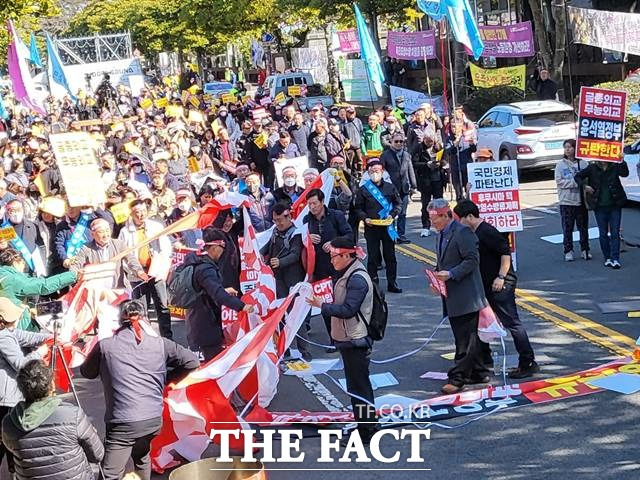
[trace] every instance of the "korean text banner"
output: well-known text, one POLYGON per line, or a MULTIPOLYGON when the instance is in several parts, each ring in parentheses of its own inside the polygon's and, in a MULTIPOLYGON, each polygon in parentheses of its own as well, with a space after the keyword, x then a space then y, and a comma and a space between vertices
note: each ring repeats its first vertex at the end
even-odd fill
POLYGON ((517 162, 513 160, 507 161, 479 162, 469 163, 467 166, 471 200, 478 206, 482 218, 501 232, 522 231, 523 227, 521 209, 519 198, 519 186, 517 162))
POLYGON ((576 150, 576 157, 589 161, 605 161, 619 163, 623 160, 623 142, 625 121, 626 99, 626 92, 588 87, 581 87, 580 96, 578 132, 576 150))
POLYGON ((573 32, 574 42, 636 55, 640 55, 640 14, 624 12, 601 11, 597 10, 568 7, 569 24, 573 32))
MULTIPOLYGON (((530 21, 504 26, 483 26, 479 27, 481 37, 484 43, 484 50, 481 57, 517 58, 535 56, 535 50, 532 27, 530 21)), ((470 50, 466 49, 467 53, 471 54, 470 50)))
POLYGON ((525 91, 526 66, 524 65, 494 69, 484 69, 470 63, 470 71, 474 87, 489 88, 497 86, 509 86, 525 91))
POLYGON ((435 33, 433 29, 428 31, 408 32, 398 32, 388 31, 387 48, 388 56, 392 58, 408 60, 420 60, 436 58, 435 51, 435 33))
POLYGON ((413 113, 424 103, 430 103, 434 111, 439 115, 443 116, 447 114, 444 99, 442 95, 429 97, 426 93, 395 86, 390 86, 391 97, 393 106, 395 107, 395 99, 400 96, 404 98, 405 112, 408 113, 413 113))
POLYGON ((354 28, 349 30, 341 31, 337 32, 340 48, 343 53, 355 53, 360 52, 361 48, 357 32, 354 28))

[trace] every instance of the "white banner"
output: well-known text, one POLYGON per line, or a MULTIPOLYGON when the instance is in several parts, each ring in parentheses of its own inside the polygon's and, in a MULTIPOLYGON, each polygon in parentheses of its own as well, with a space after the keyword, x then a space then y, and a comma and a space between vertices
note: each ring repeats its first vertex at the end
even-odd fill
POLYGON ((102 81, 105 74, 109 74, 111 84, 114 88, 121 83, 130 88, 129 76, 142 76, 143 74, 141 65, 138 59, 126 59, 113 61, 72 65, 64 65, 65 74, 71 90, 75 95, 79 89, 87 91, 87 80, 86 76, 89 75, 90 79, 91 90, 94 92, 102 81))
POLYGON ((605 11, 572 7, 568 7, 569 22, 572 29, 574 42, 598 47, 619 52, 624 52, 640 56, 640 14, 621 12, 605 11))
POLYGON ((297 185, 304 188, 303 172, 309 167, 307 156, 300 156, 302 157, 274 159, 274 165, 277 183, 278 186, 283 186, 283 177, 282 173, 285 167, 294 167, 297 174, 297 185))
POLYGON ((395 108, 395 98, 399 96, 404 97, 405 111, 407 113, 412 113, 416 111, 422 103, 430 103, 433 109, 438 115, 442 116, 446 115, 444 100, 442 95, 438 96, 430 96, 422 92, 416 91, 395 86, 390 86, 390 92, 393 105, 395 108))

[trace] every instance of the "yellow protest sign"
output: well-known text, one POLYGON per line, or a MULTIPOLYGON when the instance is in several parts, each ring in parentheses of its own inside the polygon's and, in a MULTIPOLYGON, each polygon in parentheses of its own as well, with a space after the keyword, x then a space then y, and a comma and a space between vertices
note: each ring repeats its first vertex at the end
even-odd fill
POLYGON ((222 103, 226 104, 229 103, 234 103, 236 100, 236 96, 232 94, 223 94, 221 98, 222 99, 222 103))
POLYGON ((285 96, 284 92, 279 92, 274 99, 274 103, 279 104, 279 103, 283 103, 286 99, 286 94, 285 96))
POLYGON ((212 95, 208 94, 204 94, 202 97, 204 102, 209 103, 211 102, 213 98, 212 95))
POLYGON ((121 224, 127 221, 130 215, 130 209, 129 202, 123 202, 114 205, 110 207, 110 210, 113 215, 114 219, 117 224, 121 224))
POLYGON ((257 136, 254 140, 255 145, 262 149, 266 148, 267 144, 268 137, 266 133, 267 132, 263 132, 257 136))
POLYGON ((162 97, 154 101, 156 107, 159 108, 166 108, 168 105, 168 100, 166 97, 162 97))
POLYGON ((251 99, 252 97, 249 95, 243 96, 241 100, 243 104, 247 104, 251 99))
POLYGON ((97 103, 96 99, 92 98, 94 97, 88 97, 86 101, 87 106, 94 107, 97 103))
POLYGON ((175 105, 168 105, 165 110, 165 114, 169 117, 178 118, 183 116, 183 109, 181 106, 175 105))
POLYGON ((186 104, 189 98, 190 93, 186 90, 183 90, 181 94, 181 100, 184 106, 185 103, 186 104))
POLYGON ((196 96, 192 96, 189 98, 189 102, 196 108, 199 108, 200 106, 200 101, 196 96))
POLYGON ((393 221, 393 218, 389 218, 385 219, 370 219, 370 224, 376 226, 386 226, 390 225, 393 221))
POLYGON ((44 183, 41 174, 39 174, 34 178, 33 182, 36 186, 41 196, 45 196, 46 194, 44 183))
POLYGON ((196 173, 200 171, 199 165, 197 160, 196 157, 190 156, 188 159, 189 168, 192 173, 196 173))
POLYGON ((0 241, 8 242, 16 238, 17 235, 14 228, 15 227, 9 226, 8 227, 0 228, 0 241))
POLYGON ((497 86, 510 86, 525 91, 526 65, 520 65, 513 67, 509 67, 493 69, 485 69, 478 67, 472 63, 469 63, 473 85, 482 88, 489 88, 497 86))
POLYGON ((145 110, 149 109, 153 104, 153 101, 147 97, 140 102, 140 107, 145 110))
POLYGON ((142 152, 138 146, 131 142, 127 142, 124 146, 125 151, 130 154, 142 154, 142 152))
POLYGON ((289 86, 288 89, 288 94, 290 97, 294 97, 301 96, 301 87, 298 85, 294 85, 296 86, 289 86))
POLYGON ((199 90, 199 86, 197 85, 193 85, 187 89, 190 94, 195 95, 197 94, 199 90))
POLYGON ((190 110, 189 113, 188 117, 188 121, 191 123, 200 123, 204 121, 204 118, 202 113, 198 111, 192 110, 190 110))

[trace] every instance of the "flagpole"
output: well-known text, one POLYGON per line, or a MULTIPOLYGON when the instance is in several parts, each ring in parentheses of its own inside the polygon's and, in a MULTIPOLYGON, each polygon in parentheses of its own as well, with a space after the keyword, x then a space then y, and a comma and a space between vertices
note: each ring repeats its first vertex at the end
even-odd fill
POLYGON ((452 102, 451 115, 456 106, 456 99, 454 79, 454 70, 452 61, 451 36, 448 29, 446 35, 448 49, 449 63, 449 71, 451 87, 451 98, 452 102))
POLYGON ((365 70, 367 74, 367 83, 369 94, 370 101, 371 103, 372 113, 375 112, 375 104, 373 98, 373 93, 371 89, 371 80, 368 69, 365 63, 365 70))

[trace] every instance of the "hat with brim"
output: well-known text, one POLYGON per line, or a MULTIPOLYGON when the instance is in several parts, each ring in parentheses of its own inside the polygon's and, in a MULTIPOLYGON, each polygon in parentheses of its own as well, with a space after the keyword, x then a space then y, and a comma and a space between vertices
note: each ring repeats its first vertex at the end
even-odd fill
POLYGON ((16 305, 9 299, 5 297, 0 297, 0 315, 6 323, 14 323, 20 320, 26 307, 21 307, 16 305))
POLYGON ((487 148, 479 148, 475 154, 476 159, 477 158, 493 158, 493 153, 491 149, 487 148))
POLYGON ((47 213, 55 217, 60 218, 64 217, 66 212, 66 203, 63 198, 50 196, 51 197, 44 197, 41 201, 39 208, 42 212, 47 213))

